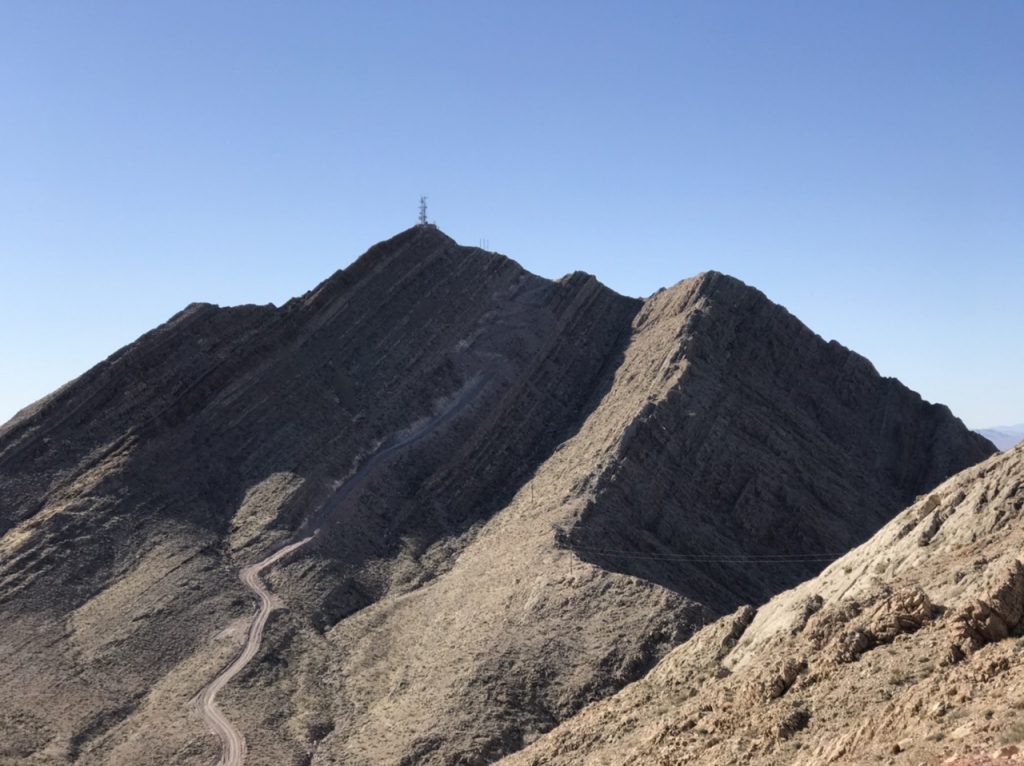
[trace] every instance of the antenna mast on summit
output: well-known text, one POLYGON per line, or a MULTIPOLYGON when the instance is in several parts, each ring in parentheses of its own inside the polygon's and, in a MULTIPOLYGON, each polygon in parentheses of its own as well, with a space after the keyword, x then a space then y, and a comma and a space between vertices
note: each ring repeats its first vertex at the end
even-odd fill
POLYGON ((427 197, 421 195, 419 205, 419 214, 418 221, 419 225, 427 225, 427 197))

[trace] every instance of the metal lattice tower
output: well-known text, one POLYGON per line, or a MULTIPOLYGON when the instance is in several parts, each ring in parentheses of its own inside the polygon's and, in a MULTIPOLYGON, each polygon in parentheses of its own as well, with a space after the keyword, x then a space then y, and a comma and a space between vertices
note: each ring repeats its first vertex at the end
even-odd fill
POLYGON ((420 196, 419 213, 418 221, 419 225, 427 225, 427 196, 420 196))

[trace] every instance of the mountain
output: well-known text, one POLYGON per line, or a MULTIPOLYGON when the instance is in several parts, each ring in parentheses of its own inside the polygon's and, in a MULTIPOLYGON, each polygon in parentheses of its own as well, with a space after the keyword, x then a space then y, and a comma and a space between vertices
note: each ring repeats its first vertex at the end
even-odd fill
POLYGON ((668 656, 643 679, 594 705, 502 763, 510 766, 591 763, 640 764, 779 764, 950 763, 962 766, 1019 762, 1024 740, 1024 449, 1023 444, 959 474, 917 500, 866 543, 830 565, 822 574, 756 608, 748 605, 708 626, 668 656))
POLYGON ((1002 426, 985 429, 977 429, 978 433, 989 440, 1000 450, 1008 450, 1015 446, 1024 440, 1024 424, 1019 424, 1014 426, 1002 426))
POLYGON ((379 244, 308 293, 279 307, 193 305, 0 427, 0 691, 0 764, 209 764, 222 753, 229 764, 480 764, 510 753, 641 675, 708 621, 794 586, 870 535, 916 496, 994 452, 991 444, 836 342, 825 342, 755 289, 722 274, 706 272, 642 301, 619 296, 582 272, 552 282, 532 275, 504 256, 458 245, 433 226, 418 226, 379 244))

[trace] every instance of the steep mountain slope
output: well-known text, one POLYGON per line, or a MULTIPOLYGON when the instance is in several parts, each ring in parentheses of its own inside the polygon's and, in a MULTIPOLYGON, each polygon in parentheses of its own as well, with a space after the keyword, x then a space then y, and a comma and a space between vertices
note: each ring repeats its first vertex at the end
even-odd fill
POLYGON ((688 635, 705 617, 735 608, 745 597, 764 598, 821 567, 818 553, 843 550, 886 521, 886 511, 905 501, 910 486, 930 486, 949 470, 946 429, 964 434, 942 408, 932 408, 894 382, 881 380, 865 361, 836 345, 825 344, 760 294, 725 276, 710 274, 680 284, 649 300, 634 321, 630 341, 605 397, 574 435, 542 466, 509 506, 490 519, 448 574, 414 593, 380 601, 329 634, 334 728, 315 763, 382 763, 402 758, 455 762, 474 753, 488 758, 510 749, 643 671, 656 657, 688 635))
POLYGON ((217 700, 248 741, 248 763, 474 763, 511 752, 592 701, 636 678, 707 619, 792 585, 874 530, 916 494, 993 451, 942 407, 928 404, 838 344, 827 344, 755 290, 711 272, 640 302, 616 295, 583 273, 550 283, 499 255, 461 247, 432 227, 421 225, 382 243, 311 292, 279 308, 193 306, 0 428, 0 687, 11 704, 0 720, 1 757, 21 763, 211 763, 219 747, 190 701, 239 650, 249 621, 251 596, 236 578, 239 569, 289 541, 316 536, 264 575, 284 607, 270 619, 260 652, 217 700))
MULTIPOLYGON (((320 625, 344 608, 350 570, 374 571, 364 559, 389 554, 401 534, 434 540, 457 531, 508 493, 520 474, 553 448, 591 397, 592 380, 609 359, 637 306, 578 273, 555 284, 532 276, 504 257, 462 248, 431 227, 412 229, 375 248, 312 292, 280 308, 193 306, 6 425, 0 433, 0 519, 6 531, 0 563, 0 605, 10 625, 3 648, 4 688, 17 689, 30 716, 58 707, 44 726, 47 759, 87 757, 90 741, 140 706, 151 689, 181 663, 210 672, 233 647, 206 647, 209 638, 249 610, 248 598, 236 580, 236 566, 288 535, 297 522, 324 508, 337 517, 353 511, 328 503, 337 484, 383 440, 430 416, 464 392, 474 393, 441 442, 423 446, 420 460, 377 498, 382 512, 366 507, 355 522, 323 517, 324 565, 337 567, 317 580, 318 599, 308 602, 308 617, 320 625), (448 461, 476 481, 402 523, 407 491, 448 461), (332 529, 344 523, 344 538, 332 529)), ((204 738, 182 706, 177 725, 204 738)))
POLYGON ((571 536, 571 546, 589 561, 658 582, 723 612, 747 601, 759 602, 821 569, 821 559, 800 564, 801 557, 832 559, 869 536, 914 495, 963 467, 959 450, 972 451, 971 464, 992 450, 967 435, 945 407, 929 405, 893 379, 881 379, 867 360, 835 343, 825 343, 784 309, 735 279, 712 272, 651 297, 637 317, 634 343, 657 333, 649 353, 661 366, 636 377, 665 383, 650 392, 645 406, 624 437, 618 466, 606 476, 601 502, 589 507, 571 536), (787 560, 770 566, 749 567, 743 559, 769 556, 787 560), (723 554, 740 560, 736 564, 703 561, 723 554), (628 554, 607 551, 610 539, 628 554))
POLYGON ((867 543, 832 564, 821 575, 755 609, 747 606, 709 626, 669 655, 642 680, 582 712, 523 751, 501 762, 510 764, 709 764, 940 763, 1008 763, 1024 748, 1024 444, 958 474, 904 510, 867 543))

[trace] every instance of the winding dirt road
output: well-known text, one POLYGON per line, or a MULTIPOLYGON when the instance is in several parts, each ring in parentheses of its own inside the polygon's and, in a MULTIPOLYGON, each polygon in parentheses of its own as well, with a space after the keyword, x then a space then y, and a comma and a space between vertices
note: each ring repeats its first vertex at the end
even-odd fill
POLYGON ((216 694, 249 663, 259 650, 264 629, 273 607, 271 596, 259 577, 262 571, 293 551, 312 540, 312 535, 284 547, 260 561, 241 570, 240 579, 259 599, 259 606, 256 616, 249 628, 246 644, 240 655, 197 695, 197 703, 204 718, 212 730, 222 741, 222 754, 217 766, 243 766, 246 754, 246 742, 244 736, 221 712, 216 704, 216 694))
POLYGON ((377 466, 400 451, 419 441, 453 418, 475 398, 489 381, 487 377, 479 376, 466 387, 450 406, 420 427, 396 435, 381 445, 350 478, 341 485, 324 505, 301 525, 296 535, 307 535, 288 544, 240 571, 240 578, 244 585, 259 598, 259 608, 249 628, 244 648, 235 660, 198 693, 194 700, 209 727, 222 741, 222 754, 216 766, 244 766, 247 749, 244 735, 226 718, 216 705, 216 696, 255 656, 259 650, 266 624, 273 609, 272 596, 260 579, 260 573, 286 556, 309 542, 319 531, 321 523, 354 491, 365 482, 377 466))

